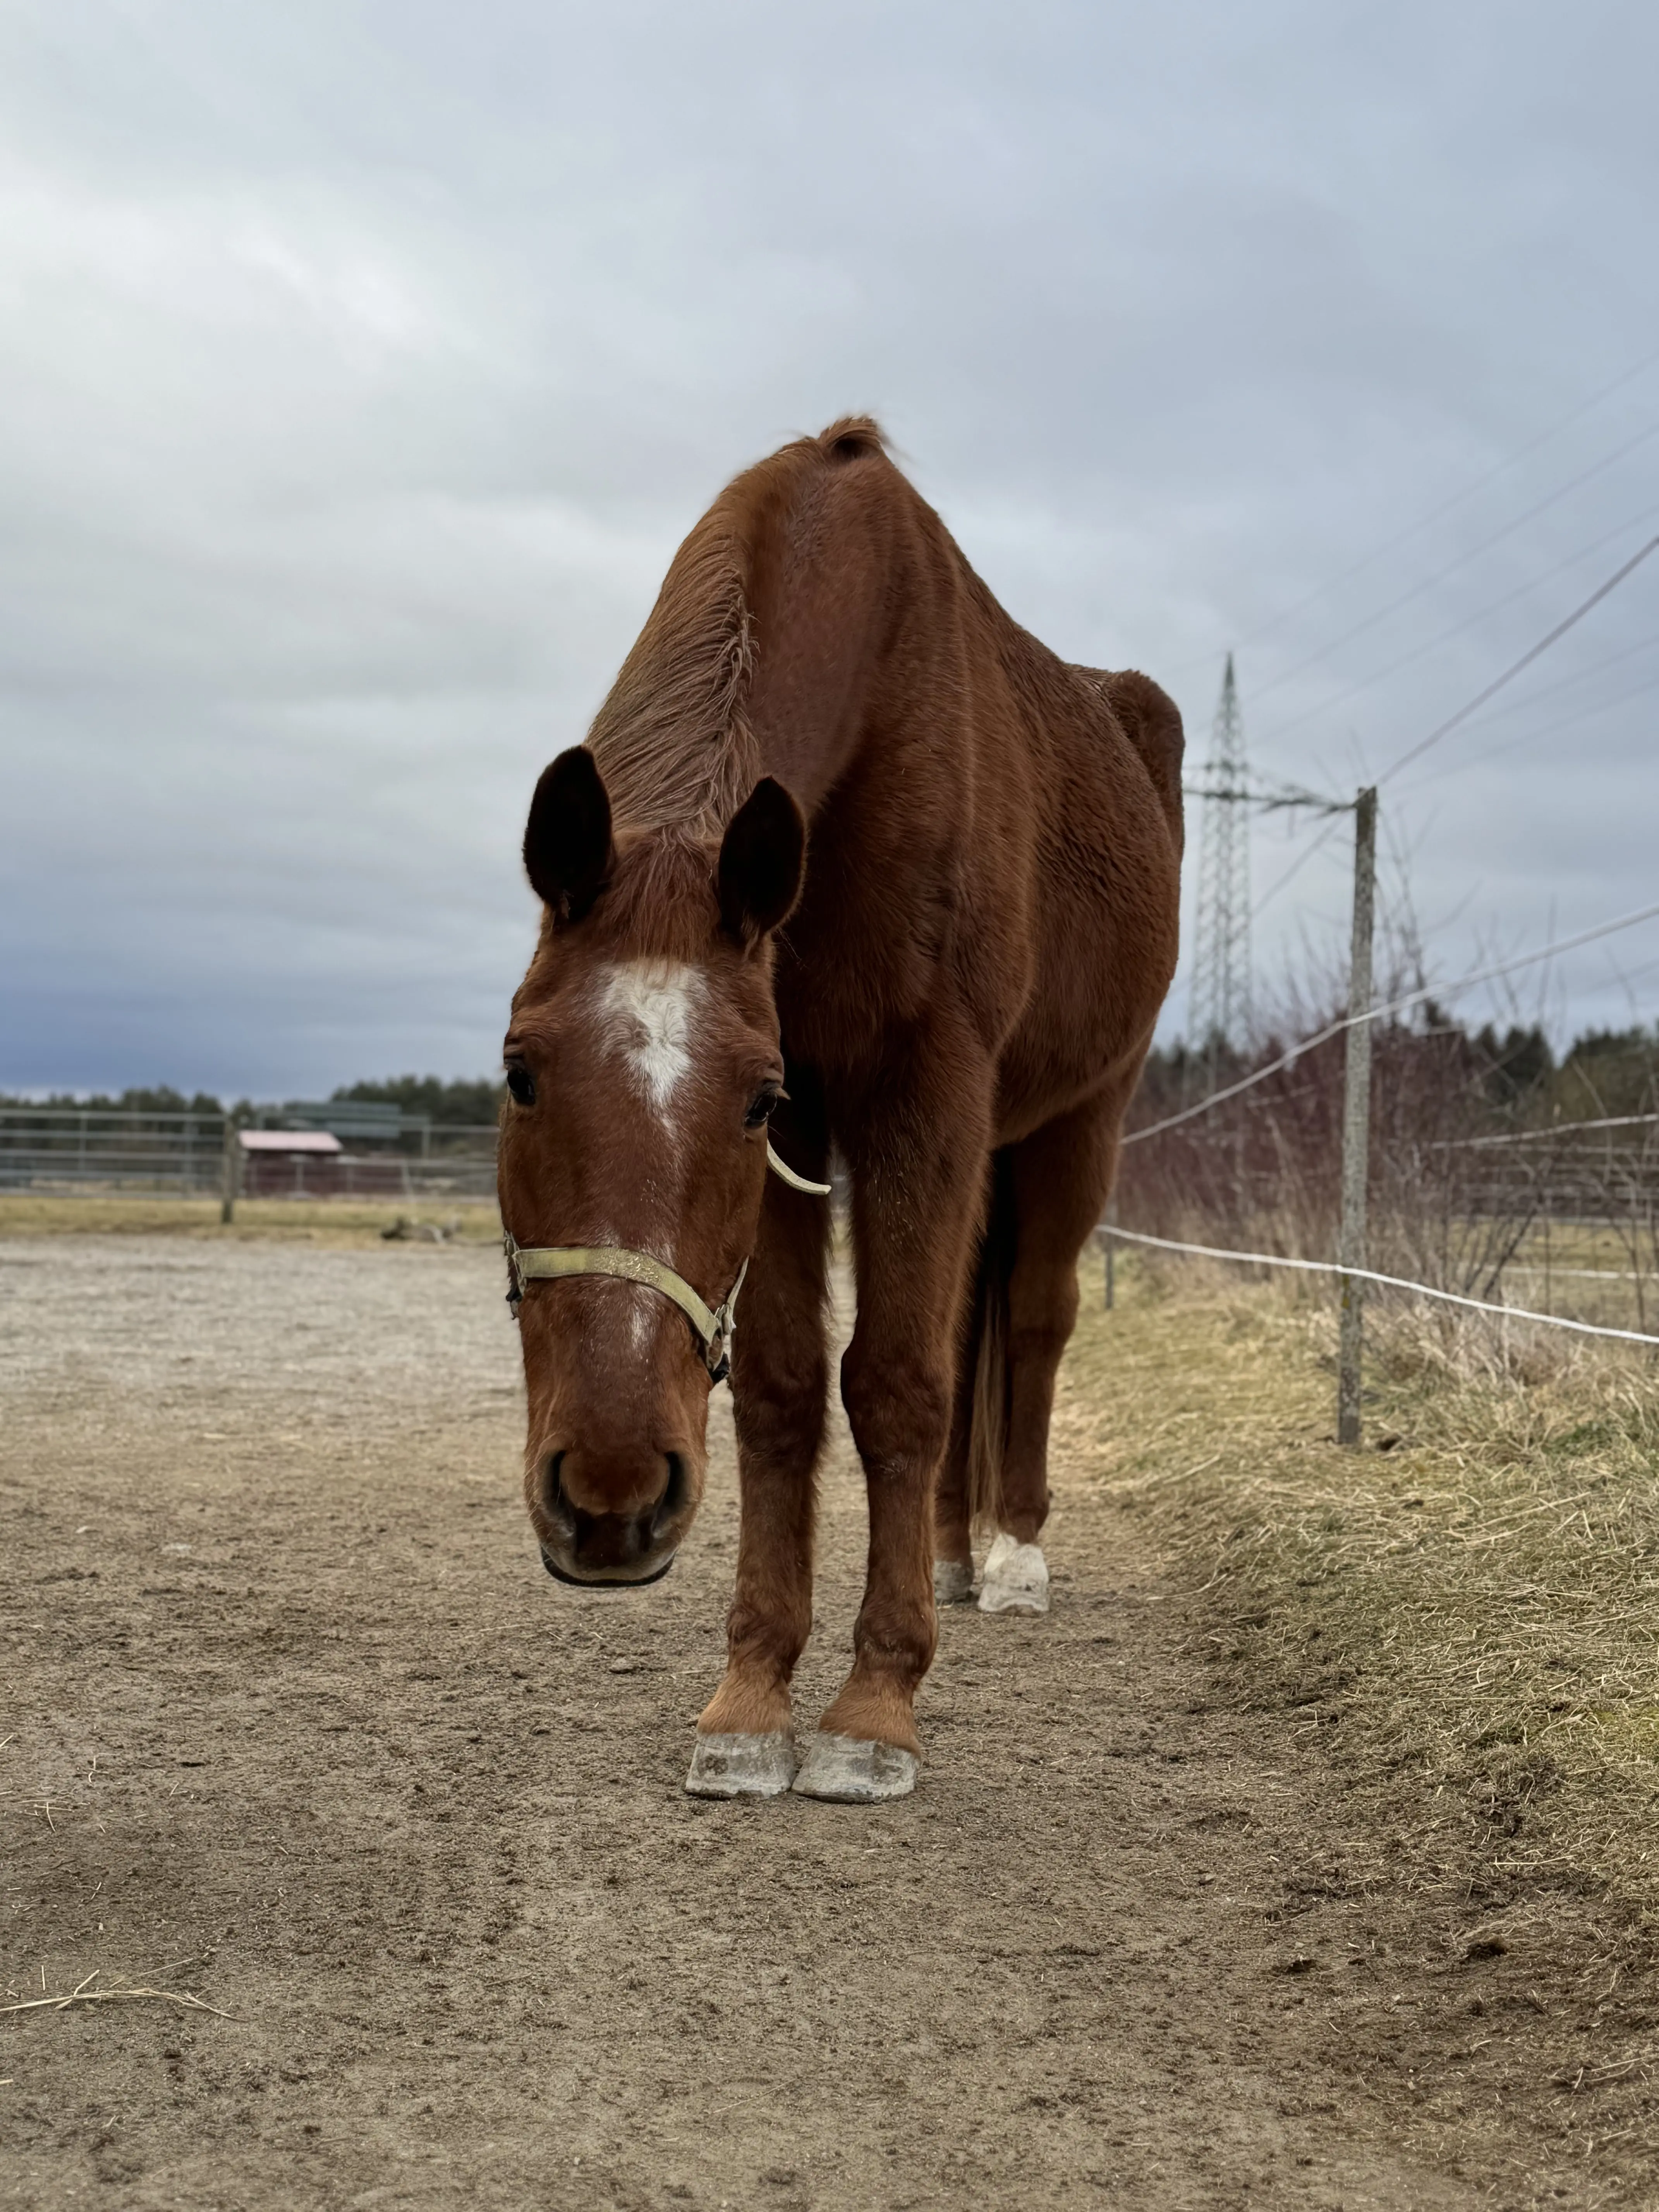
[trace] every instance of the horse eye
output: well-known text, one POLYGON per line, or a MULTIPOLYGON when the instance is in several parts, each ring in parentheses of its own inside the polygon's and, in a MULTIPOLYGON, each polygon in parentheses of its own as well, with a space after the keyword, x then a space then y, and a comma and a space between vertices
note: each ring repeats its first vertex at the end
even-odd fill
POLYGON ((528 1107, 535 1103, 536 1088, 534 1079, 529 1070, 521 1065, 515 1065, 507 1068, 506 1075, 507 1087, 514 1102, 521 1106, 528 1107))
POLYGON ((767 1123, 781 1094, 779 1085, 769 1083, 762 1086, 750 1103, 745 1115, 745 1127, 750 1130, 758 1129, 767 1123))

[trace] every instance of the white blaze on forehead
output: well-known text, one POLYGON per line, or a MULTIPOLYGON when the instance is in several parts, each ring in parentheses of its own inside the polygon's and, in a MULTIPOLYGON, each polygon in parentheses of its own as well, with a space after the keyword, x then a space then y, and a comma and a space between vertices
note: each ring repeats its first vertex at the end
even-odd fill
POLYGON ((623 1049, 629 1066, 655 1107, 665 1109, 691 1066, 692 1023, 704 993, 704 978, 696 968, 664 959, 642 959, 616 963, 602 974, 598 986, 598 1002, 604 1024, 623 1049))

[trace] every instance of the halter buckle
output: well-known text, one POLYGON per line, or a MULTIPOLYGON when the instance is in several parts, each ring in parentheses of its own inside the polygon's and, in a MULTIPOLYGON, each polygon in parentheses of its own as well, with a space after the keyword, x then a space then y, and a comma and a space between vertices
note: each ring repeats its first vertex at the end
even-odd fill
POLYGON ((716 1310, 716 1330, 704 1351, 704 1363, 708 1370, 712 1388, 727 1377, 730 1370, 730 1357, 726 1348, 730 1321, 725 1307, 716 1310))
POLYGON ((709 1373, 712 1387, 727 1377, 730 1370, 729 1342, 733 1326, 735 1304, 747 1272, 749 1261, 745 1257, 732 1290, 724 1303, 714 1311, 714 1331, 705 1348, 704 1359, 709 1373))

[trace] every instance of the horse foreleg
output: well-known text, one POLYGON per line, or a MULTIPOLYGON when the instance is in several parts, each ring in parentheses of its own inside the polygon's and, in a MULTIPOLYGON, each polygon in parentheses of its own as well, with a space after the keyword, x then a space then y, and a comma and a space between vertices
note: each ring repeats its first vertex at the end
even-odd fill
POLYGON ((856 1329, 842 1365, 842 1393, 867 1480, 869 1544, 866 1592, 854 1631, 854 1666, 822 1723, 795 1785, 802 1794, 861 1802, 904 1794, 915 1786, 921 1747, 914 1721, 914 1695, 933 1658, 937 1631, 932 1570, 934 1491, 949 1433, 957 1375, 957 1322, 978 1212, 990 1085, 987 1070, 980 1111, 964 1104, 966 1054, 961 1049, 930 1054, 915 1082, 886 1087, 881 1119, 864 1128, 852 1158, 859 1305, 856 1329))
MULTIPOLYGON (((727 1622, 728 1662, 723 1682, 702 1716, 686 1789, 693 1794, 725 1797, 777 1795, 788 1789, 795 1771, 789 1683, 811 1630, 816 1466, 824 1429, 828 1382, 825 1304, 828 1210, 822 1200, 769 1187, 757 1249, 734 1333, 732 1379, 738 1451, 740 1529, 735 1594, 727 1622)), ((827 1148, 791 1133, 792 1159, 803 1173, 819 1179, 827 1148)))

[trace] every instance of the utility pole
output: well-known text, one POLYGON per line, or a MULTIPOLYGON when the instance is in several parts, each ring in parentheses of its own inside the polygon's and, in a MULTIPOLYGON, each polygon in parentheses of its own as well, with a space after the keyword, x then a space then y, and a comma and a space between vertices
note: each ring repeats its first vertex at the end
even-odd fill
MULTIPOLYGON (((1348 1027, 1346 1030, 1342 1134, 1341 1206, 1338 1260, 1342 1269, 1364 1269, 1367 1264, 1367 1201, 1371 1048, 1372 960, 1377 794, 1375 786, 1360 790, 1357 796, 1348 1027)), ((1348 1448, 1360 1445, 1364 1283, 1346 1272, 1340 1276, 1340 1324, 1336 1441, 1348 1448)))
POLYGON ((1206 1056, 1211 1088, 1220 1080, 1222 1054, 1248 1048, 1251 1024, 1249 837, 1248 807, 1252 799, 1243 729, 1233 659, 1229 653, 1212 727, 1210 756, 1204 770, 1188 1033, 1193 1048, 1206 1056))

